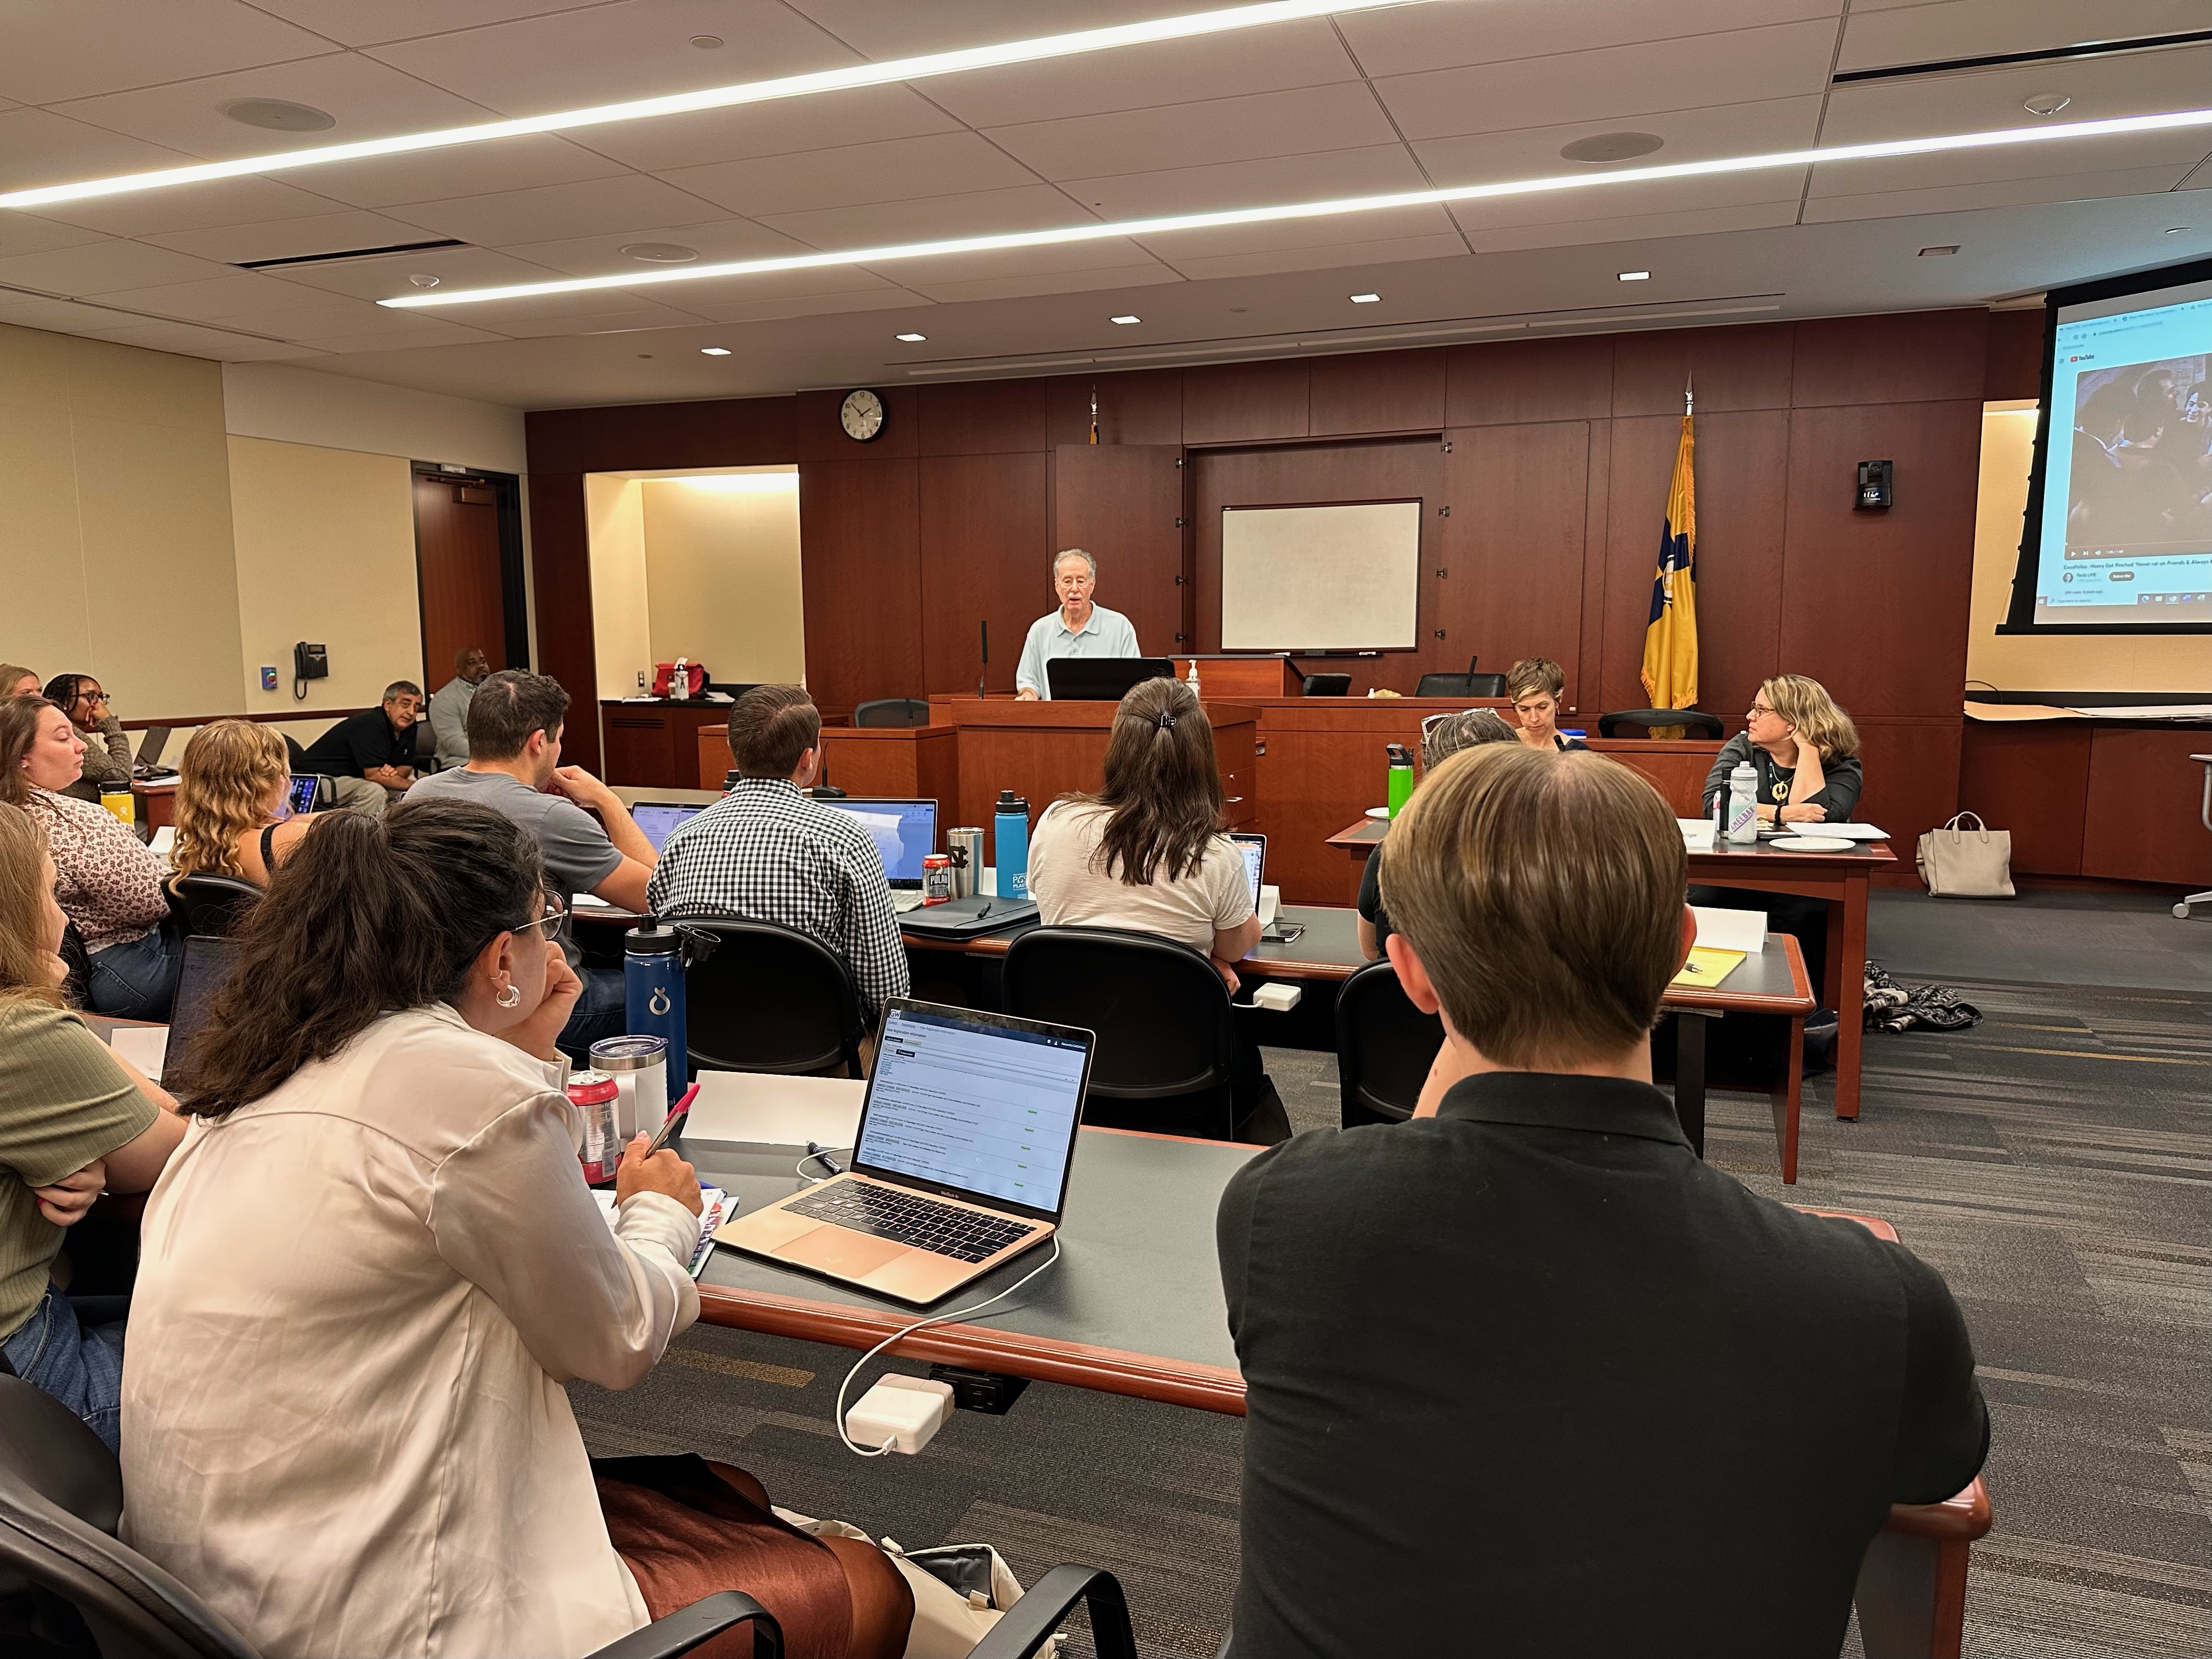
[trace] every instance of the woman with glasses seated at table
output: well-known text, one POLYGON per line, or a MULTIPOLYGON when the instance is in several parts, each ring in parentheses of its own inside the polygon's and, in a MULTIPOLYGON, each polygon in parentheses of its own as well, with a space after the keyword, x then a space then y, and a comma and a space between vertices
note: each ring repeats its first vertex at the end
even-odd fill
POLYGON ((555 915, 534 837, 497 811, 471 801, 427 800, 375 816, 336 811, 294 851, 236 934, 237 962, 200 1042, 167 1079, 194 1122, 148 1209, 124 1376, 123 1468, 127 1537, 268 1653, 425 1656, 581 1655, 719 1589, 744 1589, 780 1620, 791 1652, 895 1656, 905 1648, 914 1602, 902 1577, 872 1545, 801 1533, 776 1517, 750 1474, 690 1456, 589 1460, 563 1384, 635 1385, 699 1313, 689 1266, 699 1239, 700 1187, 691 1164, 637 1138, 621 1160, 611 1227, 584 1182, 557 1036, 580 987, 545 927, 555 915))
POLYGON ((61 793, 97 804, 104 784, 119 782, 127 788, 132 778, 133 757, 130 741, 97 678, 90 674, 57 675, 45 686, 43 695, 63 710, 86 744, 80 780, 61 793))
POLYGON ((178 875, 213 872, 267 887, 274 869, 320 817, 292 813, 289 804, 290 775, 289 752, 281 737, 265 726, 240 720, 222 720, 195 730, 179 760, 174 807, 175 837, 170 861, 178 875))

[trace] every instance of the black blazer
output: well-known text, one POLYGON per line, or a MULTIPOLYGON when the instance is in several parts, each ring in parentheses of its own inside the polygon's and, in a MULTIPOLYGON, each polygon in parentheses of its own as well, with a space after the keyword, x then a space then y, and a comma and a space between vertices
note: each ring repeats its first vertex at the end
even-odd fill
POLYGON ((1984 1462, 1988 1425, 1964 1322, 1941 1279, 1914 1255, 1850 1222, 1808 1216, 1752 1194, 1691 1152, 1666 1096, 1646 1084, 1589 1078, 1496 1073, 1461 1082, 1431 1120, 1302 1134, 1251 1159, 1226 1188, 1217 1227, 1230 1321, 1249 1390, 1235 1647, 1260 1659, 1413 1653, 1774 1659, 1838 1652, 1861 1559, 1893 1501, 1938 1501, 1963 1490, 1984 1462))

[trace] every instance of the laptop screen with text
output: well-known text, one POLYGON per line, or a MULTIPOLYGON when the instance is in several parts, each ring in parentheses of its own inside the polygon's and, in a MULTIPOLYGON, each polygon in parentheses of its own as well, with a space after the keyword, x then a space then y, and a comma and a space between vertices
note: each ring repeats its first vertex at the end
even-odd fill
POLYGON ((888 880, 893 884, 918 886, 922 879, 924 859, 937 850, 937 801, 927 799, 817 798, 819 803, 848 815, 874 840, 888 880))
POLYGON ((854 1158, 856 1171, 903 1176, 977 1202, 999 1202, 1053 1216, 1059 1212, 1079 1118, 1091 1045, 1088 1033, 899 1000, 887 1009, 854 1158))
POLYGON ((1243 859, 1247 880, 1255 908, 1259 906, 1264 875, 1265 853, 1265 837, 1262 834, 1231 834, 1230 839, 1243 859))
POLYGON ((632 820, 657 853, 665 849, 665 843, 677 830, 705 808, 702 805, 669 803, 638 802, 631 807, 632 820))

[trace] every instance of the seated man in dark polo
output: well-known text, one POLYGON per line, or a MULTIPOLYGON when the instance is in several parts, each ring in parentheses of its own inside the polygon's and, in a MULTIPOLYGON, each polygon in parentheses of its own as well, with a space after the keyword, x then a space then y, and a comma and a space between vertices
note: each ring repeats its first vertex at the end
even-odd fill
POLYGON ((301 772, 326 775, 334 779, 337 805, 380 815, 414 781, 415 726, 423 708, 423 693, 416 684, 400 679, 386 687, 380 707, 341 720, 306 749, 299 763, 301 772))
POLYGON ((1895 1502, 1937 1502, 1963 1490, 1983 1464, 1989 1429, 1965 1323, 1940 1276, 1910 1252, 1850 1222, 1808 1215, 1757 1195, 1694 1156, 1650 1074, 1650 1031, 1689 941, 1684 845, 1668 805, 1638 775, 1603 757, 1497 744, 1455 754, 1422 783, 1380 853, 1390 958, 1415 1006, 1442 1015, 1446 1038, 1412 1122, 1304 1133, 1249 1160, 1225 1189, 1217 1229, 1229 1316, 1248 1389, 1235 1650, 1255 1657, 1470 1652, 1491 1656, 1787 1656, 1838 1652, 1863 1556, 1895 1502))

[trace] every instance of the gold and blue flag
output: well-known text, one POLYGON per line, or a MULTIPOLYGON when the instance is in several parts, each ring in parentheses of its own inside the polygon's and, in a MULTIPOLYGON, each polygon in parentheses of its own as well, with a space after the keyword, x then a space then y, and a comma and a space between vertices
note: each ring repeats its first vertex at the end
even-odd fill
MULTIPOLYGON (((1689 708, 1696 706, 1698 692, 1698 651, 1696 612, 1695 509, 1692 415, 1686 410, 1669 490, 1651 597, 1640 676, 1652 708, 1689 708)), ((1654 737, 1668 734, 1655 728, 1654 737)))

